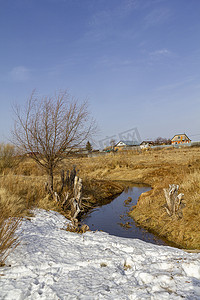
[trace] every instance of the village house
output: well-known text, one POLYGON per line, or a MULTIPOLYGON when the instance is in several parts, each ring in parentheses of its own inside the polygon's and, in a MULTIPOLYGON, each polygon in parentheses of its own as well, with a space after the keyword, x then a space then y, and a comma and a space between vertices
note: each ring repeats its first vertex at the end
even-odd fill
POLYGON ((132 147, 139 146, 139 145, 137 141, 121 141, 123 140, 119 141, 114 147, 114 150, 121 150, 128 149, 132 147))
POLYGON ((154 145, 154 142, 152 141, 144 141, 140 144, 140 148, 143 149, 149 148, 154 145))
POLYGON ((173 145, 186 144, 191 143, 191 141, 186 134, 178 134, 174 136, 171 140, 171 144, 173 145))

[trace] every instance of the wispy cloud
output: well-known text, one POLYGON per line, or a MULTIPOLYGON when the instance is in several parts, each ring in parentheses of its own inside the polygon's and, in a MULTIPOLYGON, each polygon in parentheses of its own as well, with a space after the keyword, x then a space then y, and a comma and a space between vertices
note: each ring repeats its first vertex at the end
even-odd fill
POLYGON ((174 59, 177 58, 177 55, 171 51, 165 48, 161 49, 158 49, 151 52, 148 52, 148 62, 149 64, 160 63, 166 63, 167 60, 169 62, 167 63, 174 62, 174 59))
POLYGON ((30 77, 30 70, 24 66, 19 66, 15 67, 11 70, 9 74, 11 79, 14 81, 23 82, 23 81, 27 81, 30 77))
POLYGON ((122 6, 121 4, 116 10, 116 12, 118 16, 125 17, 131 13, 135 10, 140 8, 141 6, 141 1, 137 0, 127 0, 122 2, 122 6))
POLYGON ((156 87, 156 91, 163 91, 172 90, 178 88, 182 87, 180 86, 186 86, 184 85, 192 83, 195 79, 195 77, 187 77, 189 78, 185 78, 185 79, 180 81, 174 82, 171 84, 161 86, 157 88, 156 87))
POLYGON ((127 67, 132 66, 135 62, 134 60, 118 58, 116 57, 109 57, 103 56, 105 57, 101 57, 96 63, 96 67, 97 66, 105 67, 111 69, 115 69, 123 67, 127 67))
POLYGON ((144 21, 145 27, 148 28, 157 25, 159 25, 166 22, 171 16, 171 11, 167 8, 161 7, 163 8, 155 9, 154 9, 149 13, 145 16, 144 21))
MULTIPOLYGON (((113 6, 109 6, 109 5, 102 6, 102 9, 97 11, 97 12, 92 15, 88 24, 88 30, 85 35, 87 39, 88 38, 92 40, 99 41, 100 41, 104 39, 113 34, 120 34, 124 31, 121 28, 120 32, 116 31, 116 28, 120 26, 118 25, 136 10, 141 6, 140 1, 138 0, 124 0, 122 1, 116 2, 117 4, 113 6)), ((110 3, 108 2, 106 1, 106 3, 110 3)))
POLYGON ((172 52, 167 49, 158 49, 160 50, 155 50, 155 51, 148 53, 151 54, 149 55, 153 57, 168 56, 172 54, 172 52))
POLYGON ((106 24, 115 22, 115 20, 119 21, 119 18, 124 18, 128 16, 131 12, 140 7, 140 3, 142 3, 138 0, 125 0, 121 2, 120 3, 120 4, 110 7, 104 8, 103 9, 98 11, 97 13, 93 14, 89 24, 92 26, 98 26, 103 24, 107 25, 106 24))
POLYGON ((95 27, 102 26, 104 23, 105 25, 110 22, 111 13, 113 12, 107 10, 103 10, 99 12, 94 14, 91 19, 89 23, 90 27, 95 27))

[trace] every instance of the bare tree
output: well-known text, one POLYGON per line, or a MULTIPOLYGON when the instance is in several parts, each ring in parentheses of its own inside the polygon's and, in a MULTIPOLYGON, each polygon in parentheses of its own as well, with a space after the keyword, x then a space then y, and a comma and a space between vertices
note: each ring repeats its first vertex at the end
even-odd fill
POLYGON ((166 138, 159 137, 155 139, 154 144, 157 145, 170 145, 171 144, 171 140, 166 138))
POLYGON ((26 105, 25 109, 21 110, 19 106, 15 106, 14 110, 16 118, 13 133, 13 141, 24 153, 29 153, 31 158, 37 162, 40 166, 44 168, 48 176, 48 186, 53 193, 53 182, 55 169, 61 161, 75 149, 81 146, 95 130, 95 123, 89 115, 87 102, 80 103, 65 91, 58 94, 53 97, 47 97, 37 98, 33 92, 26 105))

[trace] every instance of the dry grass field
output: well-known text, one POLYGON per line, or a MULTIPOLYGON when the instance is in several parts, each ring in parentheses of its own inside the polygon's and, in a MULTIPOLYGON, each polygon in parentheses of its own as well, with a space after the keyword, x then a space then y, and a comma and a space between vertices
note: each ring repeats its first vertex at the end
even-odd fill
POLYGON ((140 225, 175 243, 183 248, 192 249, 200 249, 200 148, 182 148, 178 149, 170 148, 165 149, 156 149, 147 151, 140 153, 136 151, 131 151, 114 154, 109 154, 103 157, 89 158, 82 159, 74 162, 80 167, 81 172, 89 174, 92 178, 102 178, 112 180, 123 180, 149 184, 153 188, 149 192, 142 194, 138 202, 137 206, 133 208, 131 215, 137 222, 140 225), (171 184, 177 184, 180 186, 179 191, 184 194, 184 199, 185 207, 182 211, 182 218, 172 217, 168 216, 164 208, 165 200, 163 188, 167 188, 171 184))
MULTIPOLYGON (((200 148, 182 148, 178 149, 170 148, 160 150, 156 149, 143 152, 133 151, 126 151, 113 154, 111 153, 105 155, 92 158, 85 157, 81 158, 69 158, 64 161, 61 168, 65 170, 71 169, 75 164, 79 171, 78 174, 83 179, 84 187, 84 195, 89 196, 89 200, 85 205, 89 207, 101 202, 107 198, 121 192, 124 186, 125 182, 146 183, 152 187, 152 191, 142 194, 138 202, 137 206, 132 209, 131 216, 136 220, 138 224, 160 235, 184 248, 191 249, 200 249, 200 148), (185 207, 182 211, 182 218, 168 216, 164 208, 165 200, 163 188, 167 188, 169 184, 178 184, 180 187, 179 191, 184 194, 184 199, 185 207)), ((11 168, 4 168, 0 181, 0 194, 5 196, 1 197, 17 204, 16 210, 18 215, 28 215, 28 210, 32 207, 40 207, 46 209, 53 209, 67 215, 58 204, 50 199, 45 192, 44 185, 46 177, 42 170, 30 159, 27 158, 11 168), (9 197, 5 197, 6 192, 9 197)), ((55 177, 55 186, 59 186, 59 171, 55 177)))

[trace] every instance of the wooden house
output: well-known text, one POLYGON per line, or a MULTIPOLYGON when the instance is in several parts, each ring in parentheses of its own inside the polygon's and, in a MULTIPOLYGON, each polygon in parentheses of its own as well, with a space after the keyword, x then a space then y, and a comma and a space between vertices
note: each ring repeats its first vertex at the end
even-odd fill
POLYGON ((191 141, 186 134, 178 134, 174 136, 171 140, 171 144, 174 145, 184 144, 191 143, 191 141))
POLYGON ((139 146, 138 142, 136 141, 122 141, 122 140, 118 142, 114 147, 115 150, 121 150, 128 149, 135 146, 139 146))

